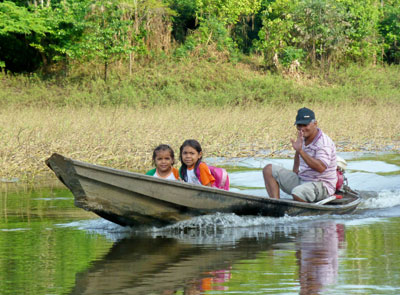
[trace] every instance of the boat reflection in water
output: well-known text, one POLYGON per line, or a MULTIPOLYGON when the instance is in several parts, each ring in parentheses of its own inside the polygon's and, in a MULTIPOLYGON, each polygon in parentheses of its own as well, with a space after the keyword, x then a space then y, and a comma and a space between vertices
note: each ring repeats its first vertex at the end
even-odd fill
POLYGON ((289 286, 295 294, 317 294, 327 285, 335 284, 338 273, 338 250, 344 235, 344 227, 332 221, 319 222, 309 221, 305 223, 277 225, 248 228, 226 228, 206 234, 196 229, 190 232, 138 234, 116 242, 105 257, 93 263, 90 269, 77 275, 75 287, 70 294, 158 294, 162 295, 179 294, 205 294, 207 290, 221 294, 225 292, 247 293, 242 290, 262 292, 273 295, 274 289, 282 287, 282 292, 289 286), (251 269, 251 265, 261 263, 259 257, 264 254, 276 256, 282 255, 283 250, 291 257, 291 265, 276 265, 272 268, 267 267, 268 262, 261 261, 262 266, 251 269), (271 282, 270 277, 252 281, 256 275, 248 275, 249 270, 254 273, 271 272, 270 269, 278 270, 293 273, 290 277, 292 281, 288 283, 288 275, 285 279, 274 277, 275 282, 271 282), (269 271, 262 271, 264 266, 269 271))

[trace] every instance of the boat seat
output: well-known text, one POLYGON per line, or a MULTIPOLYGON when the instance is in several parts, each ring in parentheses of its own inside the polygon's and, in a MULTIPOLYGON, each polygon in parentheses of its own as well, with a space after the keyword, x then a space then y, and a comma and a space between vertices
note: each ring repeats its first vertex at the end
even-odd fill
POLYGON ((335 194, 329 197, 315 203, 315 204, 320 205, 331 203, 332 204, 338 204, 342 203, 342 199, 343 201, 343 203, 347 201, 345 200, 343 200, 343 197, 344 196, 335 194), (335 202, 338 201, 340 202, 335 202))

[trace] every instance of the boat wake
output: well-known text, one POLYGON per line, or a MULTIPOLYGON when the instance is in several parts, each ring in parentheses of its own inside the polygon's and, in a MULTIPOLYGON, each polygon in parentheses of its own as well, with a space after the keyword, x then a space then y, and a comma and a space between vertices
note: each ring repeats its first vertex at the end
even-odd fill
POLYGON ((387 217, 400 216, 400 211, 399 192, 381 192, 377 196, 364 200, 362 204, 363 208, 352 214, 341 215, 300 216, 296 217, 286 216, 280 218, 256 216, 240 216, 233 214, 216 213, 216 214, 200 216, 171 225, 163 227, 153 227, 147 226, 137 227, 121 226, 101 218, 95 219, 85 220, 63 224, 58 224, 59 227, 70 227, 85 231, 93 234, 99 234, 112 241, 118 241, 133 235, 143 235, 170 237, 186 240, 191 243, 198 243, 202 244, 213 243, 220 239, 221 243, 231 243, 240 238, 245 237, 259 237, 267 235, 272 235, 277 232, 283 233, 286 237, 305 228, 311 223, 320 222, 333 222, 345 224, 349 226, 356 224, 366 224, 382 221, 381 217, 387 217), (385 200, 387 207, 382 207, 382 200, 385 200), (397 202, 395 206, 393 199, 397 202))
POLYGON ((383 190, 378 192, 361 192, 362 201, 358 207, 360 209, 379 209, 395 207, 400 205, 400 190, 383 190))
POLYGON ((59 227, 70 227, 96 234, 100 234, 110 240, 117 241, 132 235, 140 233, 155 236, 161 235, 186 236, 184 237, 196 236, 196 240, 201 240, 201 236, 209 237, 222 234, 233 231, 243 231, 247 232, 258 231, 261 226, 263 232, 269 231, 273 232, 277 230, 288 233, 293 232, 293 226, 303 227, 305 223, 309 222, 333 220, 342 223, 351 224, 352 222, 361 223, 368 222, 369 218, 400 216, 400 190, 388 190, 379 192, 369 191, 361 191, 362 201, 357 210, 353 214, 341 215, 303 216, 294 217, 286 216, 281 218, 257 216, 239 216, 232 213, 228 214, 219 213, 201 216, 182 221, 172 225, 161 227, 142 226, 138 227, 121 226, 101 218, 73 222, 65 224, 58 224, 59 227))
POLYGON ((200 216, 176 223, 172 225, 160 228, 152 228, 152 231, 157 232, 177 231, 184 232, 191 229, 195 229, 199 231, 212 232, 216 232, 221 229, 232 228, 246 228, 262 226, 269 226, 274 227, 280 225, 295 223, 296 221, 315 220, 315 216, 309 217, 292 217, 286 216, 281 218, 257 216, 241 216, 231 213, 227 214, 221 213, 216 213, 216 214, 200 216))
POLYGON ((207 243, 209 239, 213 240, 217 237, 232 235, 231 239, 227 238, 221 239, 228 242, 234 241, 238 235, 241 237, 246 236, 257 237, 257 235, 272 234, 277 231, 285 233, 289 235, 298 228, 302 228, 311 222, 317 222, 332 221, 348 225, 373 222, 380 217, 387 217, 400 216, 400 189, 391 189, 393 190, 371 191, 360 191, 362 202, 354 213, 346 215, 299 216, 295 217, 286 216, 281 218, 257 216, 239 216, 232 213, 228 214, 218 213, 210 215, 205 215, 182 221, 172 225, 161 227, 142 226, 138 227, 121 226, 101 218, 96 219, 84 220, 63 224, 59 224, 56 226, 75 228, 94 234, 99 234, 112 241, 117 241, 133 235, 142 234, 154 236, 162 236, 181 237, 192 242, 207 243))

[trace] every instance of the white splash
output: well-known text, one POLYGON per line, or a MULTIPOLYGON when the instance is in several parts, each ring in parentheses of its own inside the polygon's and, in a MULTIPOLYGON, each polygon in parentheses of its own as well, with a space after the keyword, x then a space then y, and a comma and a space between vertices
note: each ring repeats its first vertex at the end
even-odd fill
MULTIPOLYGON (((239 216, 234 214, 216 213, 216 214, 200 216, 171 225, 163 227, 150 229, 147 231, 155 234, 160 233, 180 233, 178 232, 186 233, 191 231, 209 233, 217 233, 220 231, 225 231, 231 229, 242 230, 250 232, 254 229, 259 228, 263 228, 264 233, 266 228, 273 232, 278 228, 281 232, 285 232, 285 228, 290 228, 289 232, 293 232, 293 226, 303 226, 306 222, 318 220, 321 220, 321 216, 298 216, 294 217, 286 216, 278 218, 274 217, 252 216, 239 216)), ((322 217, 324 220, 326 217, 322 217)))
POLYGON ((363 198, 363 200, 359 206, 359 209, 378 209, 395 207, 400 205, 400 190, 389 190, 387 191, 381 191, 376 194, 372 196, 367 198, 363 198))

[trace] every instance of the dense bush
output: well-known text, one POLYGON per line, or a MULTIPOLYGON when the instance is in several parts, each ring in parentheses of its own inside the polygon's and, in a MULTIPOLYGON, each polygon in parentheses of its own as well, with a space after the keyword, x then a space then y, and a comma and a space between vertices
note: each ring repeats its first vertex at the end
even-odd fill
POLYGON ((391 63, 398 64, 400 60, 400 0, 381 1, 373 0, 190 0, 49 0, 40 2, 12 1, 0 2, 0 68, 14 73, 25 72, 57 73, 67 75, 71 68, 84 64, 99 65, 103 67, 101 76, 106 80, 110 65, 118 65, 119 69, 127 69, 133 74, 135 63, 142 63, 168 56, 183 58, 190 56, 235 60, 241 54, 262 55, 266 68, 287 69, 294 63, 307 67, 325 70, 356 62, 362 64, 391 63))

